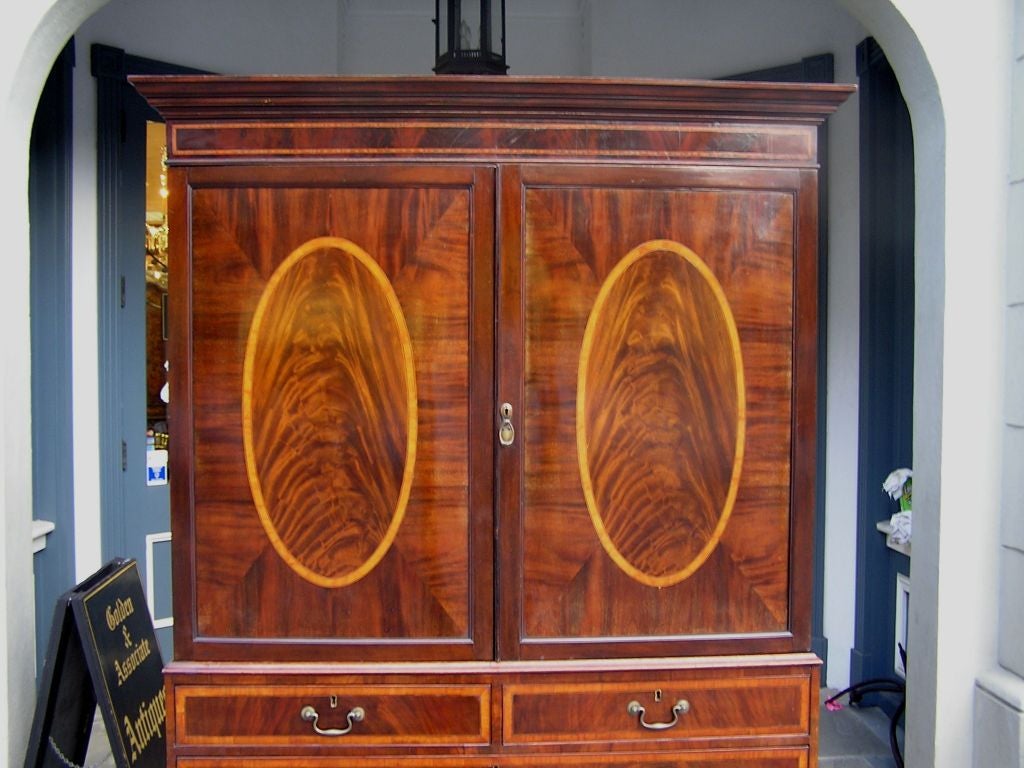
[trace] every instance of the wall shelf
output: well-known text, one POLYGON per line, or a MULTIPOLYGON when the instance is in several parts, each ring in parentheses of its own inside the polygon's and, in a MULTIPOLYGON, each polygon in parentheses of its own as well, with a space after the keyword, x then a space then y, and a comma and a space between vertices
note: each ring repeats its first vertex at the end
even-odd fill
POLYGON ((895 542, 892 537, 893 529, 888 520, 884 520, 876 523, 876 529, 886 535, 886 546, 895 551, 909 557, 911 556, 911 542, 901 543, 895 542))
POLYGON ((46 548, 46 536, 53 531, 56 527, 54 522, 43 520, 32 520, 33 553, 37 553, 46 548))

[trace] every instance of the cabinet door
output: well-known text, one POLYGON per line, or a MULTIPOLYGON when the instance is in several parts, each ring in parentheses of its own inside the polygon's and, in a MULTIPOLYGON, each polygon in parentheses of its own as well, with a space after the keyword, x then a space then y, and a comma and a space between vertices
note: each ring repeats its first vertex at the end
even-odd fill
POLYGON ((193 168, 175 179, 173 221, 188 221, 188 247, 173 254, 172 312, 175 434, 192 436, 173 446, 176 647, 180 657, 196 659, 487 659, 492 652, 491 402, 493 358, 493 169, 392 166, 193 168))
POLYGON ((816 280, 813 170, 573 168, 523 166, 502 177, 499 395, 516 413, 517 441, 500 452, 502 612, 501 654, 537 658, 791 651, 807 648, 813 476, 816 280))

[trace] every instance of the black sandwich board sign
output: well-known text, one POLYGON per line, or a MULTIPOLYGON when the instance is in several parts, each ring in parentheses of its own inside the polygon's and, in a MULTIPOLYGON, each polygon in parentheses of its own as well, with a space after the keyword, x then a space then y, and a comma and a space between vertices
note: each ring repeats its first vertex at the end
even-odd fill
POLYGON ((135 560, 116 558, 57 600, 24 768, 73 768, 84 763, 97 703, 101 710, 115 764, 120 768, 155 768, 165 766, 165 697, 162 675, 163 664, 135 560))

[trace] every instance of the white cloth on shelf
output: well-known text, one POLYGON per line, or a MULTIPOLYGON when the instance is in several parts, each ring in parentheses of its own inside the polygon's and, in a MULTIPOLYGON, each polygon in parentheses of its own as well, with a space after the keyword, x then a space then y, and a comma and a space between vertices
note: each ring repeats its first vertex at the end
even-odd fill
POLYGON ((910 542, 912 530, 912 521, 911 510, 898 512, 892 515, 889 522, 892 531, 890 537, 893 543, 900 544, 905 544, 910 542))

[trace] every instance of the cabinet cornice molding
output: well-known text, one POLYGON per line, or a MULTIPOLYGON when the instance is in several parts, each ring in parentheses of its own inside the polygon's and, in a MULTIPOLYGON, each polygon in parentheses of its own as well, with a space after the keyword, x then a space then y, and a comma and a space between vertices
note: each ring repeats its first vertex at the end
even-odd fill
POLYGON ((716 81, 539 77, 377 76, 373 77, 251 76, 194 76, 169 80, 156 76, 134 76, 130 80, 167 121, 200 121, 210 119, 286 119, 298 116, 307 121, 361 118, 396 120, 452 118, 482 120, 504 118, 520 120, 628 120, 648 123, 708 120, 728 122, 765 121, 818 124, 828 118, 856 88, 849 84, 804 84, 716 81))

